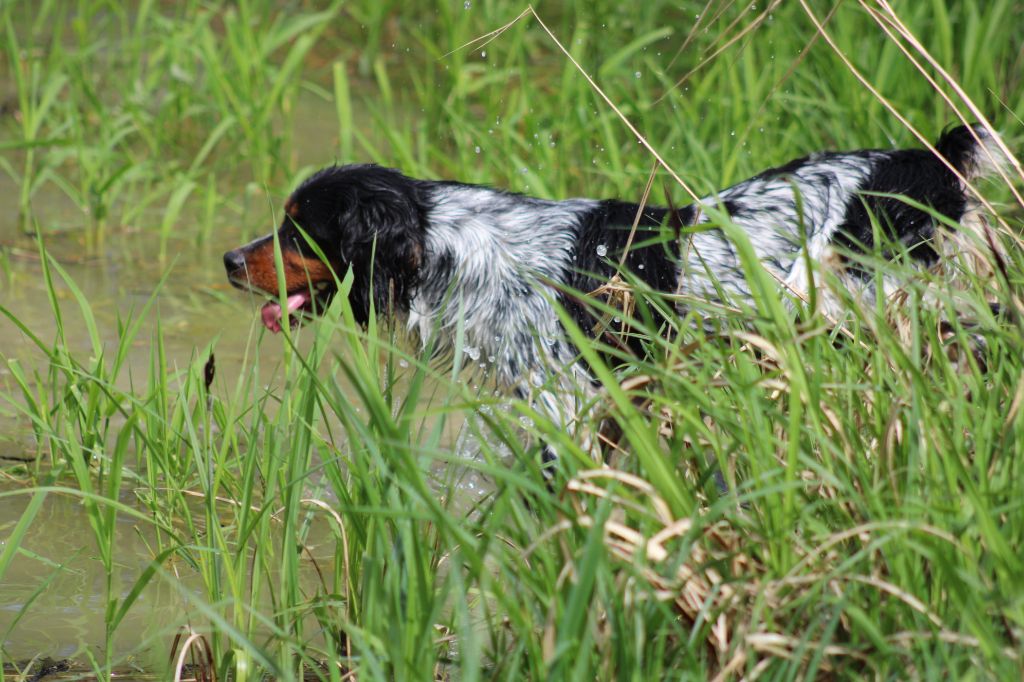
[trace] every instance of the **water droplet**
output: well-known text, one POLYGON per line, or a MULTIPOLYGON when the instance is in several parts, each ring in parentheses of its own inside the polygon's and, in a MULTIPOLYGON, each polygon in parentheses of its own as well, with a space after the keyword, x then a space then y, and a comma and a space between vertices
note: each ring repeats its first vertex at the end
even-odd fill
POLYGON ((471 8, 471 4, 470 0, 466 0, 464 3, 464 8, 465 10, 469 10, 471 8))
POLYGON ((599 257, 604 257, 607 253, 607 246, 603 244, 596 246, 596 252, 599 257))
POLYGON ((406 359, 402 358, 404 359, 400 359, 398 363, 400 367, 405 368, 409 367, 409 363, 406 359))
POLYGON ((643 263, 641 263, 637 265, 638 270, 644 270, 645 267, 643 263))
POLYGON ((471 346, 464 347, 464 352, 474 361, 478 360, 480 356, 480 351, 478 348, 471 346))
POLYGON ((635 77, 635 78, 640 79, 642 75, 640 71, 638 71, 634 73, 635 77))
POLYGON ((480 146, 476 146, 474 149, 476 154, 480 154, 481 152, 481 148, 480 146))
POLYGON ((487 54, 486 51, 482 51, 481 53, 481 57, 485 59, 487 54))

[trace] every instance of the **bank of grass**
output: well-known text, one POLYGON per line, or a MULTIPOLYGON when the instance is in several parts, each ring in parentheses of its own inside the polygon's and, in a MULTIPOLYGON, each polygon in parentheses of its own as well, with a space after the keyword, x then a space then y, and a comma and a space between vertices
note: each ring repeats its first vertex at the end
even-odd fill
MULTIPOLYGON (((609 468, 595 468, 583 452, 563 458, 549 494, 529 433, 573 442, 520 403, 491 396, 455 371, 433 366, 384 327, 357 330, 340 300, 322 322, 301 329, 305 344, 253 334, 249 354, 281 354, 282 372, 270 382, 250 359, 239 377, 216 377, 216 349, 202 342, 188 364, 168 358, 158 325, 148 367, 124 366, 148 306, 113 332, 97 328, 88 300, 43 249, 39 256, 58 330, 55 339, 34 338, 44 358, 37 368, 12 363, 12 406, 36 432, 40 458, 23 516, 0 551, 0 581, 47 495, 78 495, 108 576, 118 559, 113 525, 129 516, 153 530, 152 563, 127 592, 111 578, 105 587, 106 633, 81 662, 107 678, 132 655, 109 645, 145 585, 158 581, 179 589, 198 639, 174 638, 181 623, 167 623, 165 645, 217 678, 428 679, 582 679, 1019 676, 1022 620, 1020 414, 1024 350, 1018 311, 1023 258, 1014 239, 1021 215, 1005 180, 980 188, 1000 207, 999 264, 983 241, 970 242, 995 272, 986 278, 966 259, 940 273, 909 276, 905 302, 852 312, 839 326, 781 298, 769 281, 750 310, 693 304, 715 335, 690 318, 649 330, 640 311, 631 328, 648 337, 647 353, 612 372, 590 343, 580 344, 604 386, 600 410, 624 435, 608 448, 609 468), (475 499, 457 484, 467 467, 493 483, 493 493, 475 499), (449 431, 459 426, 479 440, 475 460, 456 453, 449 431), (63 319, 82 317, 90 348, 67 338, 63 319), (183 589, 181 573, 199 577, 200 590, 183 589), (987 311, 992 300, 1010 312, 998 321, 987 311), (983 368, 969 351, 984 339, 983 368), (957 297, 944 283, 959 268, 957 297)), ((214 241, 223 222, 273 223, 265 206, 311 166, 335 160, 374 160, 417 174, 487 182, 535 194, 640 197, 653 159, 535 23, 525 18, 488 43, 455 49, 517 17, 522 8, 476 0, 412 12, 399 2, 353 2, 316 11, 261 2, 112 5, 100 2, 4 4, 5 65, 18 114, 4 121, 1 166, 16 181, 23 229, 52 230, 37 192, 52 183, 85 211, 89 243, 98 245, 126 224, 159 231, 194 230, 197 240, 214 241), (327 127, 302 115, 304 104, 330 113, 327 127)), ((819 38, 801 5, 736 7, 731 3, 567 3, 537 10, 618 107, 694 189, 706 192, 813 149, 915 144, 912 136, 819 38)), ((1021 137, 1020 9, 1010 2, 899 5, 899 15, 1018 149, 1021 137)), ((828 34, 894 107, 929 137, 955 118, 938 94, 862 7, 845 2, 827 22, 828 34)), ((651 305, 672 305, 641 289, 634 297, 651 305)), ((686 201, 684 189, 668 184, 675 203, 686 201)))

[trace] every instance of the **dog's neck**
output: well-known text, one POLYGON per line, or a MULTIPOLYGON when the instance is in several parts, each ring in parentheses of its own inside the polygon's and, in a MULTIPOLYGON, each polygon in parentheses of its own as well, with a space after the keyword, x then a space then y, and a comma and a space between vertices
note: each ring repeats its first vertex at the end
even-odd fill
POLYGON ((435 340, 441 352, 453 350, 457 338, 463 338, 463 350, 471 361, 494 364, 501 381, 513 382, 524 368, 538 366, 537 354, 543 345, 545 354, 568 361, 569 351, 550 301, 560 296, 558 287, 567 283, 574 264, 581 225, 601 204, 584 198, 553 202, 480 187, 453 183, 431 183, 424 188, 426 224, 424 249, 417 285, 410 298, 408 322, 424 342, 435 340))

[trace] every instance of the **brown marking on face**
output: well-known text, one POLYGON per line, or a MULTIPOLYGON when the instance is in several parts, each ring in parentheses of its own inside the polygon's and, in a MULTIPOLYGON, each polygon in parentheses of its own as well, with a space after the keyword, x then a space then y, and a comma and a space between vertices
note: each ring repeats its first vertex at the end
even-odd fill
MULTIPOLYGON (((249 244, 241 249, 246 261, 244 271, 231 274, 236 279, 246 279, 251 287, 275 296, 279 290, 278 276, 275 268, 273 235, 249 244)), ((285 288, 289 293, 305 290, 322 282, 333 283, 334 277, 329 266, 317 258, 304 256, 283 240, 281 248, 285 288)))
POLYGON ((315 257, 306 257, 292 250, 282 250, 282 258, 285 269, 285 278, 288 292, 325 282, 334 283, 334 276, 329 266, 315 257))
POLYGON ((284 205, 284 212, 294 220, 298 220, 299 207, 297 203, 293 197, 289 197, 286 201, 284 205))

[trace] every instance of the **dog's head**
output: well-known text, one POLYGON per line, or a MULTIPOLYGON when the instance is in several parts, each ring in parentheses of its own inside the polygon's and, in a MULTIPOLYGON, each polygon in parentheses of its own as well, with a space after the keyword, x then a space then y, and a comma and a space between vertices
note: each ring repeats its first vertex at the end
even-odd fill
POLYGON ((356 320, 363 325, 368 321, 372 302, 378 313, 408 309, 408 298, 416 282, 424 243, 424 211, 417 183, 394 170, 368 165, 326 167, 301 184, 285 203, 285 216, 277 232, 284 272, 276 269, 273 233, 223 255, 229 281, 236 287, 274 297, 262 309, 263 324, 273 331, 280 331, 284 304, 294 323, 302 315, 314 315, 323 310, 337 291, 337 282, 351 269, 354 277, 349 298, 356 320), (278 303, 279 280, 283 280, 287 301, 278 303), (323 259, 310 244, 315 244, 323 259))

